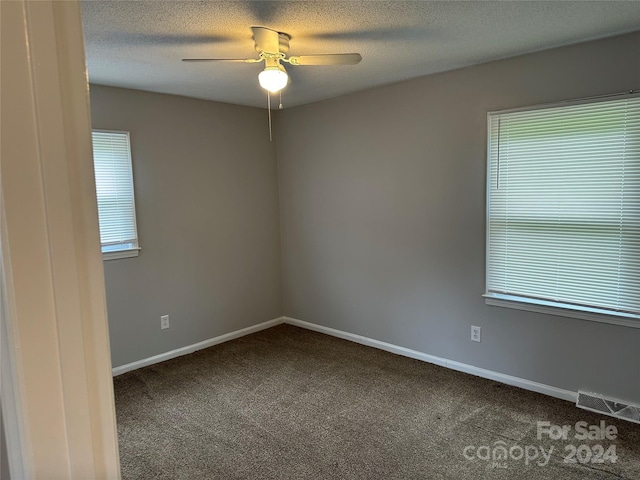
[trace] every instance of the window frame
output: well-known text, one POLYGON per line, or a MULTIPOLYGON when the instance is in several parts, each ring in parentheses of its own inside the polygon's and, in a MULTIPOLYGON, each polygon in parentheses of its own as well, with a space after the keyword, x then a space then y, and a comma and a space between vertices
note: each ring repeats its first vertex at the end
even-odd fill
POLYGON ((492 116, 518 112, 527 112, 558 107, 598 103, 602 101, 612 100, 616 97, 625 98, 631 98, 640 96, 638 91, 631 90, 623 93, 533 105, 487 112, 486 186, 485 191, 486 198, 485 217, 485 291, 483 296, 487 305, 503 307, 520 310, 573 318, 635 328, 640 328, 640 315, 624 312, 616 312, 592 307, 552 302, 534 298, 489 292, 490 232, 490 214, 492 177, 491 172, 491 157, 492 153, 491 132, 491 124, 492 116))
MULTIPOLYGON (((135 187, 133 177, 133 164, 130 137, 130 132, 122 130, 113 130, 92 128, 92 158, 94 173, 94 183, 95 181, 95 159, 93 153, 93 132, 102 133, 121 134, 126 135, 128 150, 129 163, 131 175, 130 177, 132 196, 134 231, 135 232, 136 244, 126 248, 113 249, 105 251, 104 245, 100 244, 103 261, 137 257, 141 249, 139 242, 135 196, 135 187)), ((96 191, 96 203, 98 202, 97 193, 96 191)), ((98 218, 99 229, 100 227, 100 222, 98 218)))

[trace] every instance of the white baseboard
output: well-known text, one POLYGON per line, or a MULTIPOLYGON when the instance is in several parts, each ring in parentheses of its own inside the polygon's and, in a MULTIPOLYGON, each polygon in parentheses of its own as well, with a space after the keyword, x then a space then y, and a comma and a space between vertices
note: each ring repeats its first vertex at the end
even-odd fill
POLYGON ((396 354, 434 364, 473 375, 573 402, 577 401, 577 392, 566 390, 517 377, 436 356, 355 334, 312 323, 289 317, 280 317, 249 327, 151 357, 113 368, 112 373, 114 377, 127 372, 184 355, 269 328, 280 324, 285 323, 383 350, 396 354))
POLYGON ((283 323, 285 317, 280 317, 249 327, 232 332, 200 342, 187 346, 183 347, 127 364, 113 368, 111 373, 114 377, 146 366, 158 363, 181 356, 225 342, 263 330, 274 326, 283 323))
POLYGON ((424 353, 388 343, 351 333, 288 317, 282 317, 285 323, 322 333, 376 348, 400 355, 416 359, 448 368, 495 381, 558 398, 576 403, 577 399, 577 392, 566 390, 517 377, 481 368, 471 365, 424 353))

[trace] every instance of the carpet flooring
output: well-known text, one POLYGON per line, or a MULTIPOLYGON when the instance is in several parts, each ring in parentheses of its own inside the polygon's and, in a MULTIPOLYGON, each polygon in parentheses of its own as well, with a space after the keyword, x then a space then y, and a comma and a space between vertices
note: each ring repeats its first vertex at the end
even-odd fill
POLYGON ((288 325, 279 326, 114 378, 122 474, 124 479, 484 479, 509 479, 589 480, 640 479, 640 425, 582 411, 570 403, 288 325), (618 428, 616 439, 576 439, 575 423, 581 421, 596 427, 603 421, 618 428), (566 439, 536 438, 538 421, 571 428, 566 439), (565 463, 567 457, 576 463, 565 463))

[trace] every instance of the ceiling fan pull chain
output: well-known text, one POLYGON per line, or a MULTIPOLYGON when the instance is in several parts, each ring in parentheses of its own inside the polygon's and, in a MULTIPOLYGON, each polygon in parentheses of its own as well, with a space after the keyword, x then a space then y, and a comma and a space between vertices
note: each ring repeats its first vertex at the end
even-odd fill
POLYGON ((271 92, 267 91, 268 105, 268 113, 269 133, 269 137, 271 143, 272 141, 272 134, 271 115, 271 108, 270 97, 270 93, 271 92))
POLYGON ((282 98, 282 90, 280 90, 279 93, 280 98, 279 107, 280 110, 283 109, 282 98))

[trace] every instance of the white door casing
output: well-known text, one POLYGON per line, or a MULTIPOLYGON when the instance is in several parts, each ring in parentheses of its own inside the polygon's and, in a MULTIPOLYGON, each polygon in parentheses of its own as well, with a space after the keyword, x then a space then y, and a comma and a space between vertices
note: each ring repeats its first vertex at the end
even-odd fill
POLYGON ((6 312, 3 316, 10 353, 3 351, 1 359, 11 361, 12 379, 2 378, 3 398, 8 389, 17 400, 13 406, 2 403, 4 419, 13 417, 15 425, 6 428, 12 478, 120 478, 102 260, 100 248, 92 158, 89 101, 80 10, 78 2, 23 1, 1 2, 1 125, 2 257, 6 288, 6 312))

